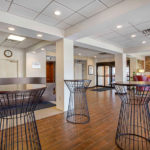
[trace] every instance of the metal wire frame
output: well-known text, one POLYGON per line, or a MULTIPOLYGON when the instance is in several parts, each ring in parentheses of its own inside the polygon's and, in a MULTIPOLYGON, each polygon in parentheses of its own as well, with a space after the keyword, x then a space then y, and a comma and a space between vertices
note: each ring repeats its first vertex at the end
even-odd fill
POLYGON ((38 132, 35 118, 34 111, 45 89, 46 88, 42 88, 40 89, 31 90, 25 91, 20 91, 5 93, 1 93, 0 96, 0 150, 41 150, 41 147, 38 132))
POLYGON ((150 117, 149 108, 148 104, 150 100, 150 87, 141 85, 143 86, 136 85, 138 86, 133 86, 115 85, 115 88, 121 100, 121 107, 119 117, 117 130, 116 134, 116 138, 115 140, 118 147, 123 150, 150 150, 150 117))
POLYGON ((90 118, 88 108, 87 100, 86 95, 86 91, 88 87, 91 82, 91 80, 65 80, 65 82, 67 86, 70 91, 70 95, 68 108, 67 115, 67 121, 75 124, 84 124, 89 122, 90 118))

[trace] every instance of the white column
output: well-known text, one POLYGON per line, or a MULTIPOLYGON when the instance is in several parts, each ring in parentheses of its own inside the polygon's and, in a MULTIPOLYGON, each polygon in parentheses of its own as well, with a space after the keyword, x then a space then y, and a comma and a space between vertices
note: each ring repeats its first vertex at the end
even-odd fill
POLYGON ((73 45, 73 41, 66 39, 61 39, 56 42, 56 106, 59 110, 60 109, 64 111, 67 111, 68 107, 69 98, 69 94, 70 94, 68 89, 64 82, 64 80, 69 80, 74 79, 74 56, 73 49, 74 51, 73 45))
POLYGON ((127 80, 126 73, 126 54, 116 54, 115 57, 115 72, 116 70, 115 75, 115 79, 116 83, 118 81, 126 81, 127 80))
POLYGON ((130 58, 130 77, 133 77, 133 72, 135 72, 136 74, 137 70, 137 59, 135 58, 130 58))

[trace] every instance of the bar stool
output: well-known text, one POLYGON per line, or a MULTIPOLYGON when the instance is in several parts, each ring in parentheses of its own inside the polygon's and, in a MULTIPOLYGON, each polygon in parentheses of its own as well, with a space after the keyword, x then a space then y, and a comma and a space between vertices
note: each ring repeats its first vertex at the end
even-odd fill
POLYGON ((84 124, 89 122, 90 118, 88 108, 87 100, 86 95, 86 91, 88 87, 91 82, 91 80, 65 80, 65 82, 67 86, 70 91, 70 95, 68 108, 67 115, 67 121, 75 124, 84 124))
POLYGON ((115 88, 121 100, 121 107, 119 117, 118 125, 116 134, 116 138, 115 140, 118 147, 123 150, 150 150, 150 117, 149 108, 148 104, 150 100, 150 85, 146 85, 143 81, 143 83, 129 82, 131 83, 117 83, 115 84, 115 88))

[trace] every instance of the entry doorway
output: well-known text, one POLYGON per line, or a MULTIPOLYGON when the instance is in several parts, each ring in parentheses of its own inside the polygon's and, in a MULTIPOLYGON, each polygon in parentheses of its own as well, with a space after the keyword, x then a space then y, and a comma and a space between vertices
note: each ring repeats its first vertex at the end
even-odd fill
POLYGON ((47 62, 46 65, 46 81, 47 83, 51 83, 55 82, 55 62, 47 62))
POLYGON ((114 80, 115 82, 115 63, 113 62, 105 62, 103 63, 97 63, 97 86, 106 87, 112 87, 112 84, 111 84, 114 80))

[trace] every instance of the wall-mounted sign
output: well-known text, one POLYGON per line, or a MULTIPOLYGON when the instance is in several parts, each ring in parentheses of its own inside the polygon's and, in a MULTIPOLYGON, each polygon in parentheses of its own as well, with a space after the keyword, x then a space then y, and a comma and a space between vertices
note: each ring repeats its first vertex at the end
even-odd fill
POLYGON ((40 69, 41 67, 40 63, 38 62, 33 62, 32 64, 32 68, 36 69, 40 69))
POLYGON ((56 61, 56 57, 54 56, 46 56, 46 60, 49 61, 56 61))
POLYGON ((94 73, 94 67, 91 65, 89 65, 88 68, 88 73, 89 75, 93 75, 94 73))

